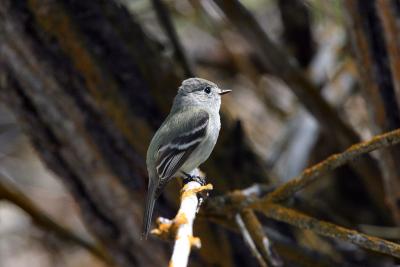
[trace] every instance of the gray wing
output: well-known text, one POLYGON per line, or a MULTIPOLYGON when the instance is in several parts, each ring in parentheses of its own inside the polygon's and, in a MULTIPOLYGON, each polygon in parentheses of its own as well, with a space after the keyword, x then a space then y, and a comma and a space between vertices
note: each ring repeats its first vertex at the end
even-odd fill
POLYGON ((183 165, 190 155, 204 139, 206 135, 208 126, 209 116, 206 111, 200 110, 197 113, 190 122, 186 124, 188 130, 179 134, 179 135, 166 144, 161 145, 158 150, 156 161, 156 169, 160 179, 161 184, 169 180, 179 169, 183 165))

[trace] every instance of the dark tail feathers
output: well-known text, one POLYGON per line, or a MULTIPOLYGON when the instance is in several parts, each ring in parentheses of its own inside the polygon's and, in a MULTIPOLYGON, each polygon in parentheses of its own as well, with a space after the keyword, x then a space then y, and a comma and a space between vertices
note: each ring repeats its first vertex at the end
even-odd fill
POLYGON ((151 178, 149 178, 149 184, 146 201, 142 228, 142 239, 147 239, 150 229, 151 221, 154 207, 156 198, 156 193, 157 185, 153 183, 151 178))

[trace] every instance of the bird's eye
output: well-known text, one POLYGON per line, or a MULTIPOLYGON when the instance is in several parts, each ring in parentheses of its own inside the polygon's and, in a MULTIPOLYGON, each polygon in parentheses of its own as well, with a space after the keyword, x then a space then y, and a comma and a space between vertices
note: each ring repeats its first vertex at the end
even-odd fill
POLYGON ((209 94, 211 91, 211 87, 210 86, 206 86, 204 90, 205 93, 209 94))

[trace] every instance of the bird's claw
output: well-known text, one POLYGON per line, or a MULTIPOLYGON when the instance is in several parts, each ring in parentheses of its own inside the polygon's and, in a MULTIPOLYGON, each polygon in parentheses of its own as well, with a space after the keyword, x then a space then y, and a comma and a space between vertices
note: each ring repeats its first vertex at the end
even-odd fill
MULTIPOLYGON (((186 184, 192 181, 194 181, 198 183, 202 186, 205 186, 206 184, 206 177, 204 177, 192 175, 189 174, 184 172, 184 176, 183 183, 186 184)), ((208 199, 209 194, 207 190, 202 191, 197 193, 198 200, 198 204, 197 211, 198 211, 200 207, 205 200, 207 197, 208 199)))
POLYGON ((192 181, 194 181, 198 183, 202 186, 206 185, 206 177, 196 176, 183 172, 184 176, 185 176, 183 180, 184 184, 186 184, 192 181))

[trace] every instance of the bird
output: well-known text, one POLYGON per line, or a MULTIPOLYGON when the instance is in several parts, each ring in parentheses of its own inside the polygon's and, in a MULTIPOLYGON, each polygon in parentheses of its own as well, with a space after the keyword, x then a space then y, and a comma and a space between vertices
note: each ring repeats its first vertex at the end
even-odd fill
POLYGON ((192 172, 208 159, 217 141, 221 125, 219 112, 221 104, 221 96, 232 91, 221 89, 213 82, 200 78, 190 78, 183 81, 175 97, 169 114, 154 135, 147 150, 146 162, 149 180, 143 219, 143 223, 142 238, 147 239, 149 233, 154 206, 157 199, 168 182, 175 177, 190 177, 192 172))

